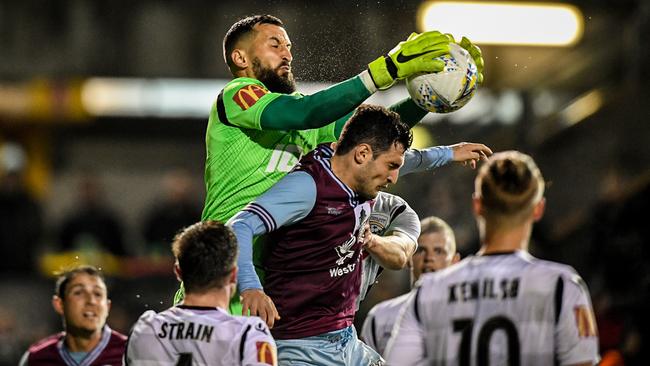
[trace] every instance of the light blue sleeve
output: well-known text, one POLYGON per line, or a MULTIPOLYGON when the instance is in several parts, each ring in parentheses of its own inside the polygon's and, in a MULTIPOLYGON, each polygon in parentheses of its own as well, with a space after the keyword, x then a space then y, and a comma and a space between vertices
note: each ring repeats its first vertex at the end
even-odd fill
POLYGON ((404 164, 400 169, 399 176, 403 176, 412 173, 425 171, 440 167, 447 164, 453 160, 453 151, 451 147, 445 146, 436 146, 420 150, 416 149, 410 149, 405 152, 404 164))
POLYGON ((237 238, 239 247, 238 268, 238 286, 240 291, 253 288, 262 289, 261 283, 255 271, 252 256, 253 237, 274 231, 280 227, 290 225, 301 220, 309 214, 315 205, 316 197, 316 185, 314 179, 307 172, 297 171, 287 175, 263 194, 228 221, 227 225, 232 228, 237 238))

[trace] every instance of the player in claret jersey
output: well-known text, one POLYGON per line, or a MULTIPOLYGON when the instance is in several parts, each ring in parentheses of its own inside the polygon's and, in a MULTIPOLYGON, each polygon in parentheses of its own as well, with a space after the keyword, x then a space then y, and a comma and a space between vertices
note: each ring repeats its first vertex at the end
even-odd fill
POLYGON ((455 265, 438 272, 423 275, 404 307, 388 344, 386 356, 389 365, 539 365, 593 365, 599 361, 596 327, 587 286, 571 266, 535 259, 527 251, 533 223, 541 218, 545 207, 543 178, 532 158, 519 152, 511 151, 496 154, 481 168, 475 181, 473 208, 478 224, 482 246, 476 256, 466 258, 455 265))
POLYGON ((62 316, 65 331, 51 336, 31 346, 20 361, 21 366, 43 365, 82 366, 114 366, 121 365, 127 337, 111 329, 105 324, 111 304, 107 296, 107 290, 102 274, 93 266, 79 266, 66 271, 60 275, 56 283, 55 294, 52 301, 55 311, 62 316))
POLYGON ((331 365, 375 365, 381 362, 380 356, 358 340, 352 325, 361 283, 362 247, 368 242, 364 236, 370 215, 372 200, 386 186, 397 181, 398 173, 404 159, 404 151, 410 146, 411 136, 407 125, 399 121, 398 114, 376 106, 361 106, 347 123, 338 142, 332 148, 326 143, 302 158, 295 169, 229 221, 236 233, 241 251, 239 280, 243 308, 267 320, 277 343, 280 363, 331 365), (263 266, 266 277, 263 287, 254 270, 251 253, 253 236, 267 233, 263 266))
POLYGON ((231 316, 226 311, 230 297, 234 293, 237 271, 236 263, 237 245, 235 237, 230 229, 215 221, 204 221, 188 227, 174 239, 173 251, 176 258, 175 271, 178 277, 185 282, 186 293, 183 303, 162 312, 147 311, 140 318, 130 333, 124 365, 195 365, 218 366, 253 365, 277 365, 276 346, 265 323, 258 317, 231 316))

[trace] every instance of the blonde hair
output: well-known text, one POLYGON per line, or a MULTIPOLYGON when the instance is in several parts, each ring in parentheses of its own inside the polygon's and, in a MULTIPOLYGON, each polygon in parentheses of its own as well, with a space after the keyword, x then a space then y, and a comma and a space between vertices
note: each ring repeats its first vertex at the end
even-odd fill
POLYGON ((506 151, 493 155, 486 164, 481 167, 475 181, 475 194, 481 201, 482 215, 491 225, 510 224, 520 224, 525 221, 536 204, 542 199, 545 186, 544 180, 540 171, 533 159, 529 156, 517 151, 506 151))
POLYGON ((420 224, 421 226, 421 231, 420 235, 431 233, 439 233, 443 235, 446 239, 447 249, 449 254, 453 255, 456 251, 456 244, 455 235, 451 227, 443 220, 438 217, 434 216, 430 216, 421 220, 420 224))

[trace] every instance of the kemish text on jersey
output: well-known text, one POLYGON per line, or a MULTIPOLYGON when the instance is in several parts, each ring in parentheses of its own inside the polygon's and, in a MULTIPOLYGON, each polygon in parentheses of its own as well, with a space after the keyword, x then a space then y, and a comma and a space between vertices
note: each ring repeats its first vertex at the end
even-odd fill
POLYGON ((500 299, 502 300, 516 298, 518 294, 520 278, 506 278, 496 281, 491 278, 485 278, 472 281, 465 281, 449 285, 448 290, 449 292, 448 303, 464 302, 474 300, 481 298, 486 299, 500 299))
POLYGON ((185 322, 171 323, 164 322, 161 327, 160 332, 156 335, 160 338, 175 339, 187 339, 204 341, 209 343, 215 326, 210 326, 202 324, 195 325, 193 322, 183 323, 185 322))

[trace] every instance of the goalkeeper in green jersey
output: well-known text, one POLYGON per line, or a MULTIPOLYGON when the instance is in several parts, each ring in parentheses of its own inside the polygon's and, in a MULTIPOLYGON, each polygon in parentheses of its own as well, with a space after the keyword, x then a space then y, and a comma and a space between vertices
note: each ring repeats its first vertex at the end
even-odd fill
MULTIPOLYGON (((206 200, 201 219, 225 222, 255 198, 267 190, 291 170, 302 154, 309 152, 321 143, 336 141, 344 124, 358 106, 375 92, 389 88, 398 81, 417 73, 442 71, 443 63, 434 58, 449 53, 449 43, 454 41, 452 37, 435 31, 411 35, 406 41, 401 42, 386 55, 376 59, 360 74, 312 95, 297 94, 291 67, 292 57, 290 40, 281 20, 269 15, 255 15, 239 20, 229 30, 223 40, 223 49, 225 61, 234 77, 219 94, 211 110, 206 135, 207 155, 205 165, 206 200)), ((389 108, 400 114, 403 121, 412 126, 422 119, 427 112, 417 106, 411 99, 407 98, 389 108)), ((481 72, 483 63, 479 49, 464 37, 460 44, 470 52, 481 72)), ((231 307, 232 314, 241 313, 236 296, 231 307)), ((176 295, 175 303, 182 299, 182 288, 176 295)), ((258 259, 262 252, 256 249, 254 254, 258 259)))

